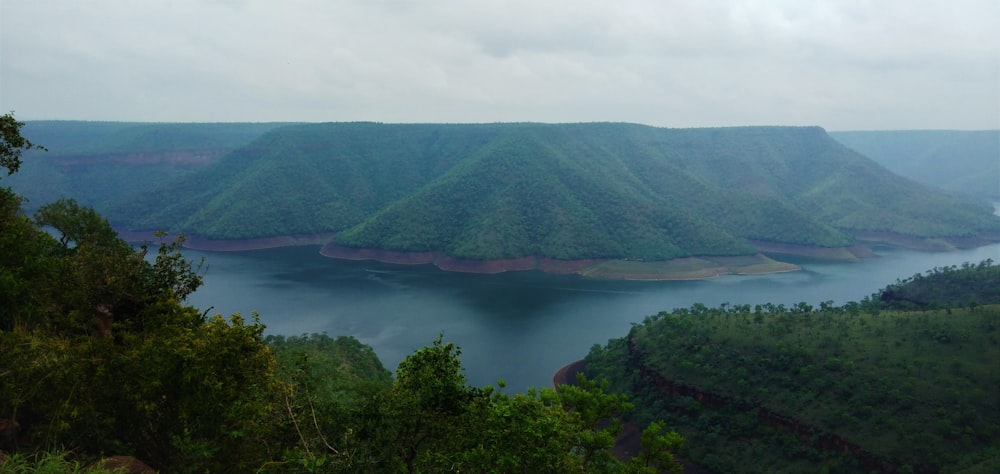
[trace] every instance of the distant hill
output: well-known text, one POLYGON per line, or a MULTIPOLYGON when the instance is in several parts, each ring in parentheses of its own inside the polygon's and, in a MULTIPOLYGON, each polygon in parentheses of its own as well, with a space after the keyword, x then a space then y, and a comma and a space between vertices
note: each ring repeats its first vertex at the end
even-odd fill
POLYGON ((918 131, 856 131, 830 132, 830 136, 851 148, 869 157, 894 172, 919 182, 950 191, 1000 201, 1000 130, 972 131, 922 130, 918 131))
POLYGON ((46 147, 48 152, 34 150, 27 153, 19 173, 4 178, 2 183, 29 199, 28 210, 63 197, 71 197, 102 212, 106 211, 110 202, 124 197, 143 193, 196 169, 250 142, 269 130, 281 125, 276 123, 153 123, 62 121, 27 121, 21 132, 33 141, 46 147))
POLYGON ((120 228, 134 230, 166 229, 212 240, 239 240, 291 235, 336 233, 337 246, 430 253, 472 261, 544 256, 559 260, 600 259, 659 261, 680 257, 753 255, 759 248, 843 248, 853 245, 856 237, 903 236, 912 240, 933 240, 941 246, 974 244, 1000 235, 1000 220, 985 203, 971 203, 901 177, 834 140, 819 127, 748 127, 705 129, 668 129, 621 123, 553 124, 390 124, 368 123, 282 124, 133 124, 58 122, 30 122, 25 136, 50 147, 50 153, 26 161, 24 172, 8 183, 34 201, 46 202, 61 192, 94 206, 120 228))

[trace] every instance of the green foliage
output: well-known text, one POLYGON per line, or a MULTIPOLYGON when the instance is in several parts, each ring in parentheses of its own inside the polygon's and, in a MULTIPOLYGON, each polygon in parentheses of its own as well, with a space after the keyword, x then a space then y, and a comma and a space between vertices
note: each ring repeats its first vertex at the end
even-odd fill
POLYGON ((117 234, 104 219, 91 208, 79 206, 73 199, 62 199, 41 207, 35 215, 35 222, 40 226, 50 226, 61 234, 59 239, 64 249, 68 249, 72 243, 76 246, 84 246, 90 244, 109 244, 117 239, 117 234))
POLYGON ((334 338, 327 334, 314 334, 291 336, 269 335, 265 339, 277 359, 279 374, 289 382, 299 380, 316 385, 310 388, 321 394, 317 398, 332 400, 354 407, 360 406, 369 396, 387 391, 392 382, 391 373, 385 369, 371 347, 363 344, 352 336, 341 336, 334 338))
MULTIPOLYGON (((818 309, 802 302, 792 307, 769 305, 739 305, 710 308, 700 305, 660 313, 633 327, 628 337, 594 348, 587 359, 588 372, 611 379, 612 388, 634 395, 641 419, 662 418, 676 426, 691 442, 681 453, 715 471, 746 472, 786 469, 852 471, 862 469, 859 461, 842 458, 834 451, 820 451, 824 437, 833 435, 862 447, 887 466, 911 465, 918 470, 938 470, 961 464, 966 457, 976 459, 993 445, 1000 432, 998 418, 981 414, 1000 412, 1000 393, 996 361, 1000 359, 1000 305, 961 306, 925 311, 891 311, 876 299, 838 306, 826 301, 818 309), (640 368, 660 375, 675 386, 670 397, 639 372, 640 368), (814 444, 795 438, 806 429, 814 444)), ((951 279, 978 278, 962 272, 994 271, 992 266, 984 264, 930 273, 951 279)), ((918 295, 919 288, 903 285, 918 295)))
POLYGON ((269 429, 268 387, 273 361, 260 339, 261 325, 245 325, 237 315, 227 322, 218 317, 203 322, 195 311, 179 309, 172 315, 167 305, 159 310, 159 317, 174 319, 173 325, 141 335, 121 334, 119 342, 87 336, 56 336, 37 331, 15 331, 0 333, 0 344, 6 348, 0 372, 4 374, 2 413, 18 422, 26 434, 21 450, 62 444, 91 454, 109 451, 133 454, 156 466, 174 472, 243 469, 263 462, 260 445, 269 429))
POLYGON ((642 451, 629 462, 635 469, 650 468, 657 468, 659 472, 663 471, 678 473, 682 471, 682 467, 673 455, 684 445, 684 438, 675 431, 664 432, 664 422, 653 421, 642 431, 641 438, 642 451))
POLYGON ((146 260, 146 247, 134 248, 118 238, 106 221, 91 209, 63 199, 40 209, 33 223, 19 210, 20 199, 7 189, 0 193, 0 271, 5 299, 0 315, 0 417, 21 428, 14 447, 24 453, 58 446, 93 454, 109 451, 136 455, 170 472, 243 470, 260 464, 269 454, 259 446, 269 436, 274 360, 262 339, 263 326, 256 321, 247 325, 240 316, 207 318, 179 302, 199 286, 202 278, 178 252, 178 242, 162 244, 155 259, 146 260), (57 241, 40 226, 49 225, 61 236, 57 241))
POLYGON ((307 471, 348 469, 365 456, 353 432, 363 421, 363 412, 374 398, 386 395, 392 383, 391 373, 384 368, 372 349, 351 337, 331 337, 325 334, 311 334, 299 336, 268 336, 266 340, 277 362, 276 377, 281 383, 279 398, 284 430, 275 437, 287 448, 288 463, 302 466, 307 471))
POLYGON ((480 407, 476 423, 485 430, 479 437, 479 445, 471 447, 464 457, 468 466, 481 466, 482 471, 509 472, 578 472, 582 470, 580 460, 569 455, 577 444, 571 427, 575 420, 572 415, 559 407, 559 397, 553 390, 544 389, 540 391, 533 390, 512 395, 495 392, 487 403, 480 407))
POLYGON ((975 265, 968 263, 958 266, 935 268, 922 274, 918 274, 889 286, 882 290, 876 295, 889 309, 915 309, 973 307, 984 304, 1000 304, 1000 265, 996 265, 990 258, 975 265))
POLYGON ((626 396, 606 393, 608 384, 605 380, 599 384, 583 376, 579 376, 577 385, 560 385, 557 389, 563 406, 578 416, 580 425, 588 429, 581 431, 578 441, 578 452, 582 457, 581 461, 584 467, 594 464, 605 465, 613 462, 610 452, 622 427, 619 417, 632 409, 632 405, 626 401, 626 396))
POLYGON ((7 168, 7 174, 10 175, 18 171, 21 164, 21 154, 25 151, 33 149, 45 150, 45 148, 35 144, 21 135, 21 127, 25 124, 16 120, 13 116, 12 112, 0 116, 0 167, 7 168))
POLYGON ((409 413, 403 430, 397 435, 395 444, 402 450, 399 455, 408 471, 441 471, 451 467, 476 472, 625 472, 628 467, 609 454, 621 426, 617 417, 632 408, 623 396, 605 393, 607 385, 580 377, 578 386, 562 385, 555 390, 545 389, 510 396, 489 388, 477 389, 465 386, 456 346, 438 340, 433 347, 423 349, 400 364, 390 406, 406 408, 403 412, 390 409, 390 413, 409 413), (415 440, 427 445, 416 445, 415 440))
POLYGON ((123 470, 110 470, 97 466, 85 466, 78 461, 72 460, 72 453, 67 451, 47 451, 30 458, 20 453, 16 453, 5 457, 0 454, 0 474, 113 474, 119 473, 123 470))
POLYGON ((459 348, 438 338, 431 346, 418 350, 399 365, 396 378, 389 389, 369 392, 369 397, 360 405, 343 405, 336 418, 347 427, 328 426, 322 413, 323 396, 304 413, 320 414, 316 432, 296 417, 295 424, 302 448, 291 452, 281 470, 298 469, 307 472, 568 472, 651 472, 652 466, 672 466, 669 455, 681 442, 676 433, 660 434, 661 426, 656 426, 648 441, 654 454, 631 463, 622 463, 609 454, 620 425, 617 421, 605 423, 631 407, 622 396, 604 393, 606 384, 591 382, 582 377, 579 387, 561 386, 558 390, 544 389, 509 395, 492 387, 478 388, 468 386, 462 373, 459 348))
POLYGON ((0 225, 5 231, 0 239, 3 253, 0 276, 12 301, 20 303, 6 308, 6 319, 0 322, 0 329, 11 329, 20 324, 64 333, 87 334, 94 331, 110 336, 114 324, 136 332, 151 323, 145 309, 156 306, 157 301, 174 299, 183 300, 201 284, 201 277, 191 263, 184 260, 178 251, 183 238, 170 242, 161 240, 157 257, 151 262, 145 259, 147 247, 134 248, 120 239, 108 223, 91 208, 80 206, 73 200, 61 200, 41 207, 32 224, 16 207, 21 200, 5 189, 1 197, 5 214, 0 217, 0 225), (39 226, 49 226, 59 234, 58 242, 41 230, 39 226))
POLYGON ((9 330, 18 325, 31 323, 39 318, 47 309, 47 302, 56 297, 57 288, 49 283, 60 279, 62 262, 58 257, 59 243, 45 232, 39 232, 32 220, 23 214, 20 208, 21 199, 6 188, 0 188, 0 302, 0 330, 9 330))

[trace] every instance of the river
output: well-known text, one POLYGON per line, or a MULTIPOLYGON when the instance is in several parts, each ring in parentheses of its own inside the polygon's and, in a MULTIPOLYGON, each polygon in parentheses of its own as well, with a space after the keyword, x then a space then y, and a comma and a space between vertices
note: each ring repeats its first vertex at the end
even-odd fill
POLYGON ((322 257, 315 246, 232 252, 183 251, 191 260, 206 258, 205 283, 188 302, 213 314, 258 312, 269 333, 291 335, 323 331, 332 336, 351 335, 372 346, 390 371, 411 352, 430 343, 440 334, 460 346, 468 383, 479 386, 506 380, 511 391, 550 385, 553 373, 564 364, 583 357, 592 345, 625 335, 632 323, 641 322, 645 316, 699 302, 707 305, 776 303, 789 305, 804 301, 815 306, 830 299, 839 304, 859 300, 890 283, 939 266, 1000 259, 1000 244, 942 254, 876 247, 878 257, 854 263, 795 261, 804 268, 797 272, 755 276, 727 276, 711 280, 644 282, 590 280, 572 276, 525 272, 486 275, 443 272, 429 265, 409 266, 338 260, 322 257))

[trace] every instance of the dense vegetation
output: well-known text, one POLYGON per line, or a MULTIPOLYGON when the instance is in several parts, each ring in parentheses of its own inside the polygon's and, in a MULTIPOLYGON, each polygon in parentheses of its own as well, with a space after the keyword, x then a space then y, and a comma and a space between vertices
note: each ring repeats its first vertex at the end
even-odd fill
POLYGON ((168 222, 182 230, 218 238, 238 238, 273 234, 342 231, 338 244, 409 251, 443 250, 452 256, 487 259, 541 254, 562 258, 605 257, 659 259, 696 254, 721 255, 748 253, 747 239, 834 246, 850 244, 850 237, 827 224, 847 230, 882 230, 922 236, 969 235, 996 225, 988 209, 974 209, 891 175, 832 141, 819 129, 762 128, 703 130, 668 130, 621 124, 549 125, 534 124, 433 126, 429 125, 323 124, 282 128, 216 164, 195 188, 205 190, 164 211, 181 210, 178 216, 149 214, 140 227, 168 222), (260 200, 241 198, 254 191, 260 200))
MULTIPOLYGON (((296 234, 339 233, 335 241, 344 246, 409 251, 439 251, 451 256, 478 260, 541 255, 562 259, 601 258, 656 260, 695 255, 749 255, 758 241, 829 247, 851 245, 857 232, 901 234, 921 238, 997 236, 1000 222, 988 205, 966 202, 899 177, 833 140, 821 128, 761 127, 710 129, 666 129, 619 123, 561 124, 414 124, 332 123, 290 125, 266 124, 187 124, 134 126, 95 124, 99 132, 88 142, 78 136, 70 150, 102 150, 103 157, 134 148, 165 157, 173 150, 188 158, 149 162, 134 170, 127 166, 95 167, 96 154, 68 153, 12 183, 35 203, 50 202, 55 196, 34 196, 38 189, 64 189, 105 213, 117 227, 139 230, 162 228, 210 239, 239 239, 296 234)), ((84 130, 89 124, 60 123, 72 141, 74 126, 84 130)), ((38 123, 39 131, 54 124, 38 123)))
POLYGON ((868 470, 934 472, 943 471, 994 472, 1000 463, 1000 348, 1000 305, 976 302, 995 302, 1000 288, 1000 268, 988 261, 977 265, 935 270, 889 287, 859 303, 836 306, 829 301, 816 308, 802 302, 792 307, 768 305, 724 305, 715 309, 699 305, 662 312, 633 327, 628 336, 593 348, 586 361, 590 375, 610 378, 613 388, 634 394, 639 417, 664 418, 690 440, 683 454, 717 472, 829 471, 852 472, 868 470), (934 309, 902 310, 897 307, 934 309))
POLYGON ((286 127, 265 135, 252 144, 213 163, 195 175, 168 184, 173 204, 164 205, 158 193, 139 195, 110 210, 111 214, 127 221, 132 228, 168 227, 207 237, 227 239, 326 232, 346 229, 394 201, 404 197, 454 165, 458 160, 482 144, 483 139, 459 126, 437 144, 433 126, 412 125, 425 133, 375 134, 379 126, 372 124, 339 124, 286 127), (316 133, 317 127, 327 133, 316 133))
POLYGON ((832 137, 849 147, 869 157, 894 172, 919 182, 957 193, 981 197, 996 201, 1000 200, 1000 159, 1000 130, 973 131, 920 130, 916 131, 878 131, 830 132, 832 137))
MULTIPOLYGON (((392 379, 370 348, 351 338, 316 335, 265 338, 258 318, 210 316, 183 302, 202 282, 197 266, 176 252, 182 240, 162 240, 154 256, 119 239, 106 220, 90 208, 65 199, 42 206, 31 219, 21 211, 21 198, 7 188, 0 188, 0 381, 0 473, 49 468, 52 472, 77 472, 92 459, 112 454, 132 455, 165 472, 555 472, 609 472, 648 473, 679 468, 671 455, 684 439, 654 423, 643 433, 643 454, 625 463, 609 454, 621 423, 606 421, 631 409, 624 397, 606 393, 601 384, 583 379, 576 385, 509 395, 500 389, 472 387, 465 382, 458 348, 439 340, 403 360, 392 379)), ((18 156, 3 155, 2 166, 17 169, 18 156)))
POLYGON ((975 307, 983 304, 988 305, 1000 304, 1000 266, 994 264, 993 260, 989 259, 977 265, 966 264, 955 266, 935 268, 922 274, 916 274, 911 277, 888 286, 880 292, 879 298, 886 306, 896 309, 931 309, 936 308, 975 307))
POLYGON ((241 238, 289 233, 341 232, 336 241, 342 245, 408 251, 440 250, 457 257, 483 259, 544 255, 565 259, 596 257, 660 260, 679 256, 748 254, 754 251, 747 241, 759 240, 834 247, 851 244, 851 231, 885 231, 927 237, 972 235, 998 228, 988 206, 969 205, 900 178, 831 140, 821 129, 781 127, 675 130, 620 124, 387 125, 364 123, 302 125, 277 129, 190 178, 172 184, 183 198, 176 206, 154 206, 139 198, 115 215, 144 217, 128 223, 135 228, 163 225, 213 238, 241 238))
POLYGON ((623 397, 608 394, 595 382, 512 395, 490 388, 469 387, 464 381, 458 347, 438 341, 401 362, 393 380, 370 348, 351 338, 314 335, 263 338, 263 325, 236 315, 207 317, 181 301, 200 284, 200 276, 176 251, 177 242, 164 244, 153 261, 120 239, 97 213, 66 200, 42 207, 33 222, 18 212, 16 196, 5 190, 0 195, 3 213, 0 217, 0 300, 0 426, 0 449, 27 456, 40 452, 39 462, 49 462, 51 449, 68 449, 81 458, 113 453, 133 455, 168 472, 440 472, 454 468, 469 472, 651 472, 652 466, 674 467, 672 454, 682 439, 656 425, 648 432, 647 456, 625 464, 609 455, 620 424, 604 425, 600 420, 625 412, 630 406, 623 397), (40 229, 41 224, 55 227, 58 238, 40 229))

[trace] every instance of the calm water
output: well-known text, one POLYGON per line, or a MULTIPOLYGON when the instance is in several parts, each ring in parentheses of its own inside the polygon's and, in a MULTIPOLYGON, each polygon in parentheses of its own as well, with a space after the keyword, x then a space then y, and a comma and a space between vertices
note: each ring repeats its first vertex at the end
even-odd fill
POLYGON ((551 375, 564 364, 583 357, 591 346, 624 335, 632 323, 641 322, 646 315, 700 302, 713 307, 724 302, 735 304, 779 303, 789 305, 803 301, 815 305, 830 299, 839 304, 865 297, 892 282, 938 266, 1000 258, 1000 245, 943 254, 881 249, 879 257, 856 263, 797 262, 805 269, 797 272, 760 276, 733 276, 704 281, 676 282, 633 282, 599 281, 533 272, 481 275, 442 272, 430 266, 406 266, 333 260, 319 255, 317 246, 226 253, 185 251, 190 258, 204 257, 208 266, 204 286, 190 298, 193 305, 213 313, 259 313, 269 333, 290 335, 315 332, 354 336, 373 347, 390 371, 409 353, 432 342, 439 334, 462 347, 467 379, 474 385, 494 384, 503 378, 513 390, 551 385, 551 375))

